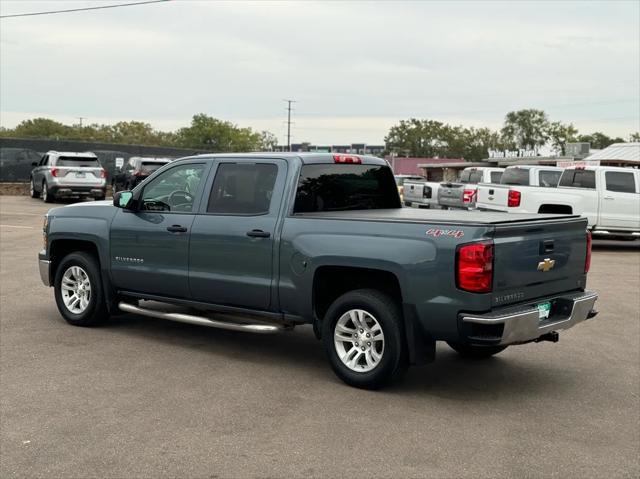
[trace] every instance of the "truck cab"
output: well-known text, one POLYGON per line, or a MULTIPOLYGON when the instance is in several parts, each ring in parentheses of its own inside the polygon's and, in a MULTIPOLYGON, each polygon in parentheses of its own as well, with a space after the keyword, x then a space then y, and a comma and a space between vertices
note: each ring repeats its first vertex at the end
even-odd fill
POLYGON ((452 208, 465 209, 474 209, 477 198, 478 183, 497 183, 501 180, 504 170, 503 168, 493 167, 470 167, 463 170, 458 183, 441 183, 438 193, 438 204, 443 208, 448 209, 452 208))

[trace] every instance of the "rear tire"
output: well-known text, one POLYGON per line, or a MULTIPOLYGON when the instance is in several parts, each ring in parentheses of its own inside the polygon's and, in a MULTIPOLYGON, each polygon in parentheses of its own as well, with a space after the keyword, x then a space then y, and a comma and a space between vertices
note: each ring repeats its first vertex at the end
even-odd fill
POLYGON ((104 322, 109 317, 104 297, 102 281, 98 262, 93 255, 83 252, 74 252, 64 257, 57 267, 54 283, 54 293, 58 309, 63 318, 70 324, 83 327, 95 326, 104 322))
POLYGON ((30 197, 33 198, 38 198, 40 197, 40 193, 35 190, 34 180, 32 176, 30 179, 30 197))
POLYGON ((41 191, 43 201, 46 203, 53 203, 55 200, 55 195, 51 192, 49 191, 46 180, 42 182, 42 193, 41 191))
POLYGON ((399 305, 389 296, 379 291, 370 289, 362 289, 349 292, 336 299, 329 308, 322 322, 322 342, 331 366, 336 375, 346 383, 352 386, 365 389, 378 389, 400 378, 408 367, 408 355, 403 329, 403 319, 399 305))
POLYGON ((501 352, 507 348, 507 346, 485 346, 473 345, 461 343, 447 342, 450 347, 461 355, 462 357, 480 359, 486 359, 501 352))

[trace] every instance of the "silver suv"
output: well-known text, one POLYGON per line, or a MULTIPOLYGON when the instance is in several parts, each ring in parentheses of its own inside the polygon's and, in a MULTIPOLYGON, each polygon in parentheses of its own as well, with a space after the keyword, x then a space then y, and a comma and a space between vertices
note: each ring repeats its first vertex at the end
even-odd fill
POLYGON ((30 194, 32 198, 42 197, 45 202, 53 202, 56 198, 72 196, 90 196, 98 200, 103 200, 106 195, 106 171, 101 165, 96 155, 91 152, 63 152, 49 151, 42 158, 39 163, 35 162, 31 165, 35 167, 31 172, 30 183, 30 194))

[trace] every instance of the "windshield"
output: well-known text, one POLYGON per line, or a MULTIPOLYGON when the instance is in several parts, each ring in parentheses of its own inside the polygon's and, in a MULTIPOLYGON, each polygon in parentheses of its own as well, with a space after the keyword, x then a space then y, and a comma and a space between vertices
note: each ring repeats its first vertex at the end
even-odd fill
POLYGON ((99 167, 101 166, 97 158, 87 157, 59 157, 56 162, 56 166, 63 167, 99 167))
POLYGON ((520 168, 507 168, 503 173, 500 180, 500 184, 511 185, 516 185, 527 186, 530 184, 529 179, 529 170, 520 168))
POLYGON ((390 169, 386 166, 343 164, 314 164, 303 166, 299 180, 294 209, 294 213, 329 211, 337 211, 371 209, 400 208, 400 204, 396 185, 390 169))

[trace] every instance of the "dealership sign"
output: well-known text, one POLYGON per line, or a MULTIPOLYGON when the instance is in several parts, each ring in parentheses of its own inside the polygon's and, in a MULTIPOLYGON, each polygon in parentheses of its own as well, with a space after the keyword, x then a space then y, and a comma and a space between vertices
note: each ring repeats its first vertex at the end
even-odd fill
POLYGON ((488 149, 488 155, 490 159, 515 158, 523 158, 534 157, 538 156, 538 151, 534 149, 530 150, 526 149, 508 150, 496 150, 488 149))

